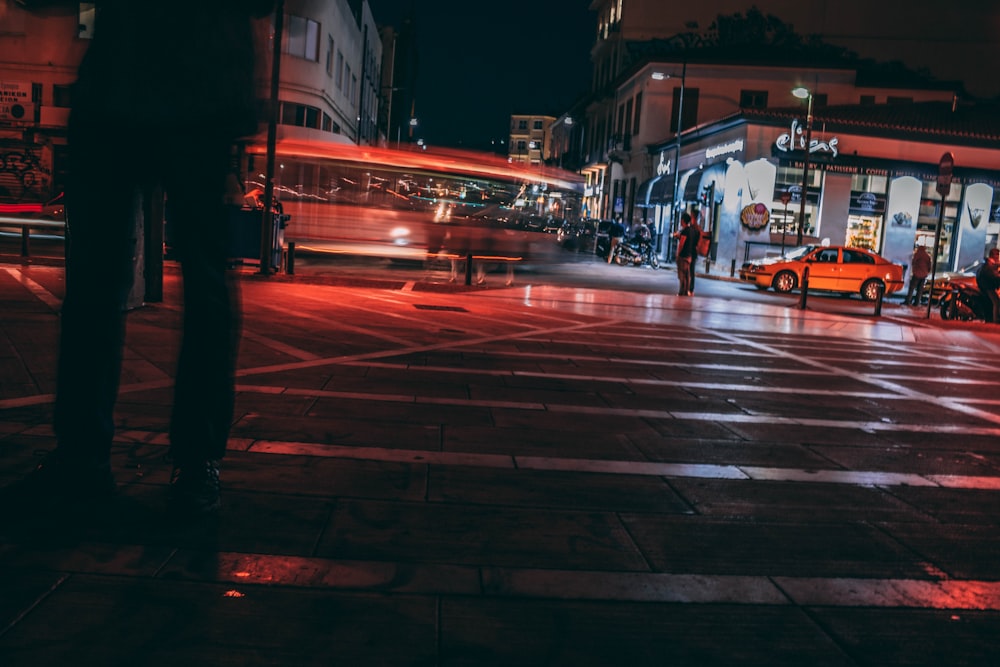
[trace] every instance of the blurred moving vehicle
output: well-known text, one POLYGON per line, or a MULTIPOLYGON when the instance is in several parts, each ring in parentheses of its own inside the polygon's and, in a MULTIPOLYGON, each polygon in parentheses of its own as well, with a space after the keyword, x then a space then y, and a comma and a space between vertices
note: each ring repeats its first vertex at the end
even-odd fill
POLYGON ((886 295, 903 289, 903 267, 888 261, 875 253, 864 249, 851 247, 806 245, 795 249, 782 256, 745 262, 739 271, 740 279, 752 283, 760 290, 772 288, 777 292, 786 293, 798 288, 802 285, 804 271, 808 267, 808 289, 845 293, 858 293, 865 300, 876 300, 881 289, 886 295))
POLYGON ((0 216, 10 216, 25 217, 37 219, 65 221, 64 192, 47 202, 43 203, 34 202, 20 203, 0 203, 0 216))

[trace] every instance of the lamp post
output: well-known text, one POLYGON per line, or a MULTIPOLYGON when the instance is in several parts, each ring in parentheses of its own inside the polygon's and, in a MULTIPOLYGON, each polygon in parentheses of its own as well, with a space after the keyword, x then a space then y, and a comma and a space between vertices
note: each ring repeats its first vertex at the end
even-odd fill
MULTIPOLYGON (((679 223, 679 216, 680 212, 678 207, 681 140, 681 133, 683 129, 683 107, 686 82, 686 59, 682 65, 681 79, 678 99, 677 120, 676 124, 673 167, 674 174, 673 185, 673 197, 671 205, 671 220, 668 241, 667 260, 671 260, 673 253, 673 234, 679 223)), ((654 71, 650 77, 657 81, 672 78, 672 75, 654 71)))
POLYGON ((803 242, 803 232, 805 220, 805 211, 807 195, 810 160, 812 123, 813 95, 811 91, 804 87, 799 87, 792 90, 792 94, 799 99, 807 99, 807 106, 806 131, 804 151, 804 160, 802 184, 802 188, 800 200, 799 222, 797 232, 797 245, 801 246, 803 242))

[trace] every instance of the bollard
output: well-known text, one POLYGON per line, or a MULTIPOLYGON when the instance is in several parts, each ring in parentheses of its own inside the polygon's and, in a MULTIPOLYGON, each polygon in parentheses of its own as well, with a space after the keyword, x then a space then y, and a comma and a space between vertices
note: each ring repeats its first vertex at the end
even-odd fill
POLYGON ((21 242, 21 257, 29 257, 29 245, 30 231, 28 225, 22 225, 21 242))
POLYGON ((885 288, 883 284, 879 283, 877 286, 877 292, 875 300, 874 313, 874 317, 880 317, 882 308, 885 288))
POLYGON ((731 259, 730 277, 735 277, 736 269, 736 259, 731 259))
POLYGON ((465 286, 472 286, 472 274, 473 256, 471 252, 467 254, 466 261, 466 267, 465 286))
POLYGON ((295 241, 289 241, 287 245, 286 272, 290 275, 294 275, 295 251, 295 241))
POLYGON ((804 310, 806 308, 808 293, 809 268, 807 265, 803 270, 802 281, 800 295, 799 309, 804 310))

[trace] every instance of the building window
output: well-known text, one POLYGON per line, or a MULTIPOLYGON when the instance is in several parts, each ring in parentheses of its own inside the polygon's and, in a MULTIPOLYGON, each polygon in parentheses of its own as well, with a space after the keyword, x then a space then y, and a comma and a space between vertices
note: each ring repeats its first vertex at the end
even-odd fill
POLYGON ((757 90, 741 90, 740 95, 740 108, 766 108, 768 99, 768 92, 757 90))
POLYGON ((527 120, 523 119, 518 121, 517 129, 520 130, 527 130, 527 120))
POLYGON ((913 97, 892 96, 888 96, 886 100, 888 104, 896 104, 913 103, 913 97))
POLYGON ((328 76, 332 78, 333 74, 334 52, 335 42, 332 35, 328 35, 328 50, 326 56, 326 69, 328 76))
POLYGON ((355 105, 357 104, 357 77, 352 75, 351 80, 351 85, 349 98, 352 104, 355 105))
POLYGON ((543 128, 543 122, 540 120, 535 120, 533 123, 533 129, 538 130, 544 129, 543 128))
POLYGON ((640 119, 642 103, 642 92, 639 92, 635 98, 635 104, 633 124, 633 133, 637 135, 640 130, 640 119))
MULTIPOLYGON (((700 91, 696 88, 690 88, 688 87, 684 89, 683 100, 683 117, 681 120, 681 127, 682 131, 689 128, 694 127, 697 123, 698 104, 700 91)), ((673 97, 671 115, 671 130, 675 132, 678 125, 678 113, 680 106, 681 88, 675 87, 673 93, 673 97)))
POLYGON ((876 99, 874 95, 860 95, 860 105, 873 105, 876 103, 876 99))
POLYGON ((71 96, 72 86, 68 85, 61 85, 57 84, 53 86, 53 107, 69 108, 71 105, 71 96))
POLYGON ((335 84, 338 89, 342 90, 343 82, 344 58, 342 53, 339 49, 336 56, 335 73, 335 84))
POLYGON ((281 109, 280 120, 281 124, 317 129, 321 129, 321 124, 322 114, 320 110, 312 106, 290 103, 281 103, 281 109))
POLYGON ((96 12, 95 2, 79 2, 78 27, 78 37, 82 39, 90 39, 93 37, 96 12))
POLYGON ((321 129, 327 132, 331 132, 333 127, 333 123, 332 119, 329 115, 324 112, 323 115, 322 125, 321 129))
POLYGON ((302 17, 287 14, 287 38, 284 50, 287 54, 315 62, 319 62, 319 41, 320 27, 318 22, 302 17))
POLYGON ((814 107, 819 108, 827 106, 828 102, 828 95, 824 93, 817 93, 813 95, 813 103, 814 107))

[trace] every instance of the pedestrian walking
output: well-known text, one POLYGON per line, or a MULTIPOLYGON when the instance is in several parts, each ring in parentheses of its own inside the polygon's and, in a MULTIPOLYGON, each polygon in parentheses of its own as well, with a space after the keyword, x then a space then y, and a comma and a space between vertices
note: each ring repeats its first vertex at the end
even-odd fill
POLYGON ((919 306, 922 300, 923 291, 926 279, 931 270, 932 259, 925 249, 923 245, 918 245, 915 249, 912 256, 910 266, 911 275, 904 304, 915 306, 919 306))
POLYGON ((54 420, 57 447, 29 476, 4 491, 24 503, 82 507, 111 500, 116 488, 109 462, 125 334, 124 307, 133 282, 133 257, 138 254, 134 231, 138 194, 162 186, 183 276, 184 314, 170 426, 170 454, 173 465, 168 499, 171 507, 182 512, 208 512, 220 507, 219 462, 225 454, 234 405, 234 378, 239 326, 239 303, 228 273, 228 213, 224 203, 226 183, 232 172, 232 147, 238 138, 258 130, 253 19, 274 12, 274 0, 201 0, 179 4, 125 0, 97 0, 94 37, 78 70, 68 129, 66 292, 62 309, 54 420))
POLYGON ((677 269, 679 284, 679 296, 689 296, 693 294, 695 261, 697 257, 697 245, 702 233, 697 225, 693 223, 691 215, 684 211, 681 215, 681 229, 673 235, 678 239, 677 260, 677 269))

